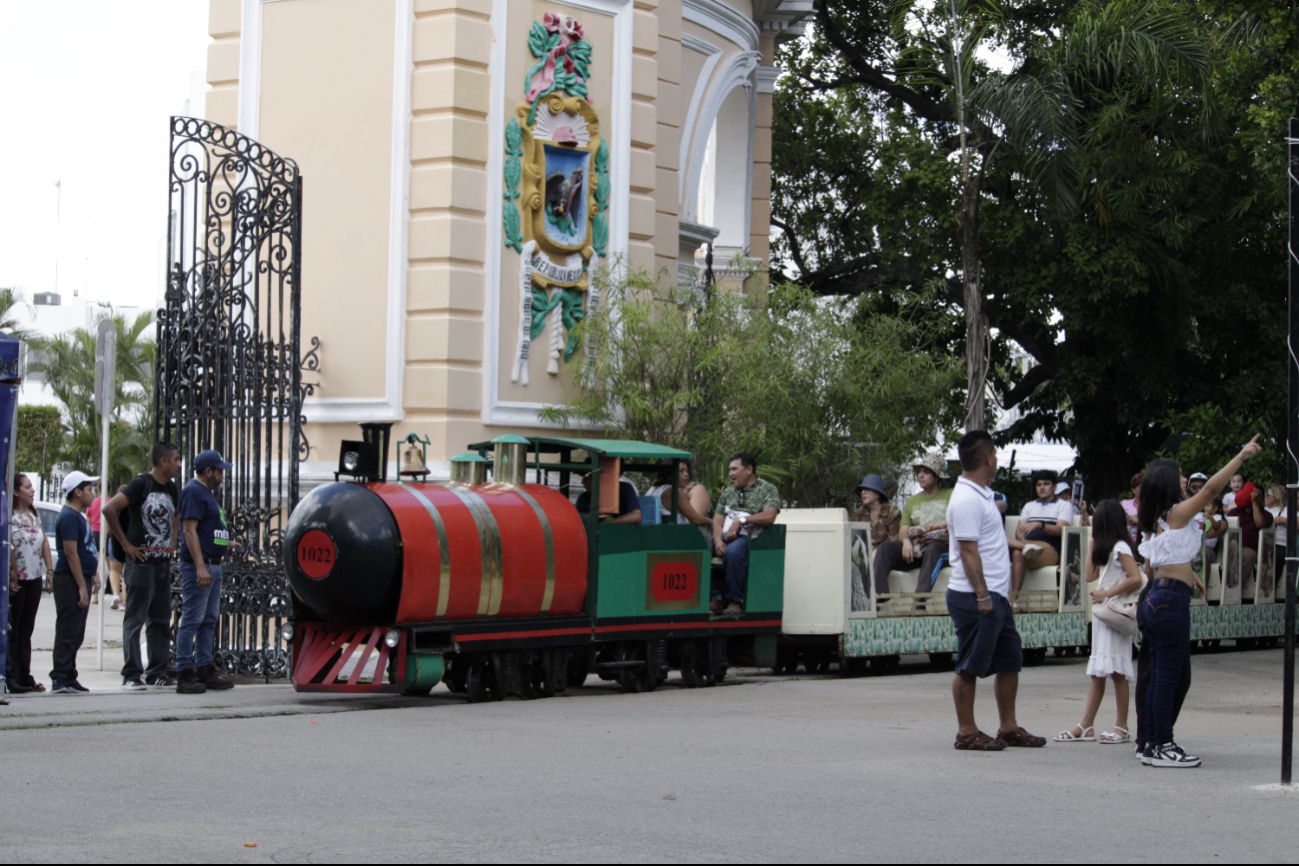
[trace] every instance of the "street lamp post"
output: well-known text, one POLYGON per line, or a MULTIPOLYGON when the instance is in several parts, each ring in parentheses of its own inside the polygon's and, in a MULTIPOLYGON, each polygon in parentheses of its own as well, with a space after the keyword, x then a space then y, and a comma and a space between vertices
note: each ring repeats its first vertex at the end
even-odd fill
POLYGON ((1291 784, 1293 748, 1296 600, 1297 588, 1296 576, 1299 572, 1299 523, 1296 513, 1299 508, 1299 359, 1297 355, 1299 339, 1299 261, 1299 118, 1291 118, 1289 122, 1288 151, 1289 212, 1288 266, 1289 278, 1289 326, 1287 346, 1288 393, 1287 465, 1287 535, 1285 572, 1286 586, 1284 628, 1283 732, 1281 782, 1285 785, 1291 784))

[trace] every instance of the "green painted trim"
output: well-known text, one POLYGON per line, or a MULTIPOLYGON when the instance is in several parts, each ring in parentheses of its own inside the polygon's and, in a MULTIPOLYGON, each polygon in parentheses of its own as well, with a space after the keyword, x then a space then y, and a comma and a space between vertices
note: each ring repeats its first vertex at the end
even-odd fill
MULTIPOLYGON (((952 620, 948 616, 884 617, 872 619, 850 619, 844 637, 845 653, 855 657, 956 651, 956 637, 952 620)), ((1026 649, 1059 646, 1084 646, 1088 644, 1087 624, 1083 612, 1060 614, 1017 614, 1014 621, 1026 649)))
POLYGON ((520 436, 512 434, 506 434, 491 440, 493 444, 518 444, 531 445, 530 440, 520 436))
POLYGON ((463 452, 450 458, 450 462, 456 463, 461 462, 488 463, 487 459, 474 452, 463 452))

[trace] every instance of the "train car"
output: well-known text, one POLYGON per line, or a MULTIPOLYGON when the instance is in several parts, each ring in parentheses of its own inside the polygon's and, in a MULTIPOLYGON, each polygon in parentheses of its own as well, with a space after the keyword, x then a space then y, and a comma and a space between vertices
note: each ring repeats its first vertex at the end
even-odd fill
MULTIPOLYGON (((845 509, 798 509, 782 512, 779 520, 787 527, 785 617, 775 671, 792 674, 800 665, 809 672, 825 672, 836 662, 842 675, 858 675, 895 669, 903 654, 928 654, 934 663, 949 664, 956 649, 955 632, 944 602, 951 568, 942 568, 930 593, 914 593, 917 571, 893 571, 888 578, 889 593, 876 593, 873 569, 874 547, 868 524, 849 522, 845 509)), ((1011 598, 1025 650, 1025 664, 1041 664, 1050 648, 1062 656, 1074 655, 1089 646, 1090 596, 1085 590, 1084 556, 1089 542, 1089 528, 1077 525, 1067 528, 1062 540, 1061 565, 1029 570, 1023 588, 1011 598)), ((1018 518, 1006 518, 1007 533, 1014 533, 1018 518)))
MULTIPOLYGON (((876 595, 872 573, 874 548, 867 523, 850 523, 844 509, 807 509, 782 512, 779 520, 787 526, 785 616, 775 672, 792 673, 800 666, 810 672, 825 672, 835 664, 843 675, 895 670, 902 654, 927 654, 935 664, 950 664, 957 643, 944 600, 951 568, 942 568, 931 593, 914 594, 916 571, 889 573, 889 592, 876 595)), ((1284 635, 1284 563, 1275 556, 1274 529, 1260 532, 1260 555, 1254 572, 1244 573, 1236 518, 1228 518, 1229 530, 1220 543, 1216 563, 1202 551, 1200 571, 1207 589, 1191 601, 1191 637, 1194 648, 1216 650, 1224 639, 1245 647, 1273 647, 1284 635)), ((1060 565, 1028 571, 1022 591, 1012 594, 1017 626, 1023 639, 1026 665, 1042 664, 1049 650, 1065 658, 1089 650, 1092 601, 1085 580, 1085 557, 1089 548, 1090 530, 1076 523, 1064 531, 1060 565)), ((1013 536, 1018 518, 1007 517, 1006 531, 1013 536)))
POLYGON ((650 520, 636 527, 600 520, 623 472, 656 472, 692 456, 689 452, 636 441, 507 436, 475 445, 453 460, 450 483, 426 483, 419 474, 386 479, 389 424, 363 424, 364 440, 343 442, 336 481, 310 492, 291 514, 282 554, 294 599, 294 616, 282 632, 292 647, 291 677, 297 691, 428 693, 439 681, 472 701, 547 697, 585 682, 591 673, 619 683, 624 691, 653 691, 674 668, 687 688, 719 683, 733 664, 774 666, 784 601, 785 527, 770 527, 752 540, 745 612, 738 616, 714 616, 708 611, 713 558, 699 529, 676 521, 676 500, 658 522, 656 502, 644 502, 650 520), (590 474, 590 513, 579 513, 567 496, 572 480, 590 474))

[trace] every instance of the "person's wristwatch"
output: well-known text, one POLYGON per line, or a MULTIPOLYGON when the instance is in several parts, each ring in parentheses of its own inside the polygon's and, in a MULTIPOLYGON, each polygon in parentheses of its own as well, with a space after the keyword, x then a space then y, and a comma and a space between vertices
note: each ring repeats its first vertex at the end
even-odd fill
POLYGON ((742 513, 738 518, 738 522, 742 525, 747 525, 747 519, 748 515, 742 513))

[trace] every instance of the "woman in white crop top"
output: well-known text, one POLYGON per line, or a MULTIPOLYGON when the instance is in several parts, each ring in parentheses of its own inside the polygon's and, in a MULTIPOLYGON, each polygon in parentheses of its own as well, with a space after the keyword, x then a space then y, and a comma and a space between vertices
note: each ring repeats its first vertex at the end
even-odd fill
POLYGON ((1173 722, 1177 706, 1176 695, 1189 649, 1190 631, 1189 608, 1193 590, 1201 583, 1191 564, 1200 546, 1202 527, 1196 519, 1213 495, 1227 484, 1243 462, 1261 451, 1256 437, 1194 495, 1187 498, 1180 465, 1168 459, 1155 460, 1144 474, 1138 517, 1139 527, 1147 538, 1139 545, 1151 583, 1139 608, 1138 619, 1144 634, 1143 653, 1148 645, 1151 674, 1143 712, 1139 712, 1140 739, 1144 739, 1142 763, 1156 767, 1197 767, 1201 759, 1187 754, 1173 741, 1173 722))

